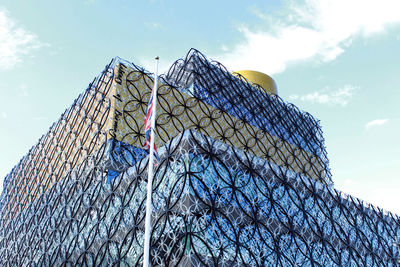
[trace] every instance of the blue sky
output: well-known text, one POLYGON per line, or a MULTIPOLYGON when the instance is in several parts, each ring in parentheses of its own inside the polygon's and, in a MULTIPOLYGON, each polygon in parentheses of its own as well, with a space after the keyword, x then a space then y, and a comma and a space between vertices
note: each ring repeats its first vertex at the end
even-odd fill
POLYGON ((400 214, 400 144, 398 140, 400 129, 400 65, 400 2, 396 0, 268 1, 143 1, 23 1, 0 1, 0 177, 4 177, 28 151, 113 57, 118 56, 143 66, 152 71, 154 56, 160 56, 162 70, 166 70, 173 61, 184 56, 191 47, 197 48, 210 58, 220 61, 230 70, 253 69, 270 74, 276 81, 280 96, 321 120, 335 187, 380 207, 400 214))

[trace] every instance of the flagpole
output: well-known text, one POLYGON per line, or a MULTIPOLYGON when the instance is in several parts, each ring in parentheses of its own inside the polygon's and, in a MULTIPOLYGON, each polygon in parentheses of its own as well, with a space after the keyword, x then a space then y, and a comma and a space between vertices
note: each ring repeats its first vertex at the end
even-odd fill
POLYGON ((151 122, 150 145, 149 163, 148 176, 147 191, 146 206, 145 229, 144 251, 143 267, 149 267, 150 247, 151 223, 152 205, 152 184, 153 180, 154 150, 154 134, 156 113, 157 99, 158 77, 158 69, 159 57, 156 57, 156 71, 154 81, 154 86, 152 91, 152 95, 154 103, 153 109, 153 113, 151 117, 151 122))

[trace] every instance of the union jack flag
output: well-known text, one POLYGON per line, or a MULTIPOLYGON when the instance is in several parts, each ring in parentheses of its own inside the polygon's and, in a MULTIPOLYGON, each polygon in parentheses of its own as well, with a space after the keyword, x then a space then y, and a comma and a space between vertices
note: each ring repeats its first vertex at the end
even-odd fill
MULTIPOLYGON (((144 146, 149 150, 150 150, 151 138, 151 119, 153 115, 153 109, 154 105, 153 100, 153 91, 147 108, 144 126, 145 134, 145 142, 144 146)), ((155 143, 154 144, 154 156, 156 157, 157 161, 161 161, 160 160, 157 149, 155 143)))

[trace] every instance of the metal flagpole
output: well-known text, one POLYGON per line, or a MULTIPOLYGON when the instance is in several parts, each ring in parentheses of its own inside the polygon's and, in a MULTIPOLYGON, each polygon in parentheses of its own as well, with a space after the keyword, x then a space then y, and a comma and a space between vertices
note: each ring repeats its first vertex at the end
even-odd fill
POLYGON ((149 163, 148 176, 147 190, 146 207, 145 230, 144 250, 143 267, 149 267, 150 247, 151 223, 152 205, 151 207, 152 199, 152 186, 153 178, 154 144, 154 133, 156 113, 157 99, 158 77, 158 69, 159 57, 156 57, 156 70, 153 91, 152 89, 153 105, 153 113, 151 117, 151 122, 150 145, 149 163))

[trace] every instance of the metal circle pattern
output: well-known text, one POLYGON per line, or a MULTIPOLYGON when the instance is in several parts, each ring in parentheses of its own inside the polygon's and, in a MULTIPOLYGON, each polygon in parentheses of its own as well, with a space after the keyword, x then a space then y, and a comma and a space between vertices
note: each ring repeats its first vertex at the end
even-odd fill
MULTIPOLYGON (((185 59, 177 61, 161 80, 157 121, 158 144, 161 160, 156 167, 153 185, 153 204, 151 243, 151 260, 153 266, 395 266, 400 253, 395 245, 400 236, 399 218, 333 188, 321 131, 317 121, 311 116, 284 102, 278 97, 261 93, 241 79, 236 79, 218 63, 209 61, 196 50, 191 50, 185 59)), ((5 266, 76 266, 138 266, 142 264, 143 250, 147 168, 148 162, 147 152, 141 149, 144 139, 142 122, 153 81, 150 74, 137 66, 116 58, 37 143, 5 179, 1 200, 0 243, 0 265, 5 266), (115 176, 110 183, 106 182, 112 172, 115 176)))

